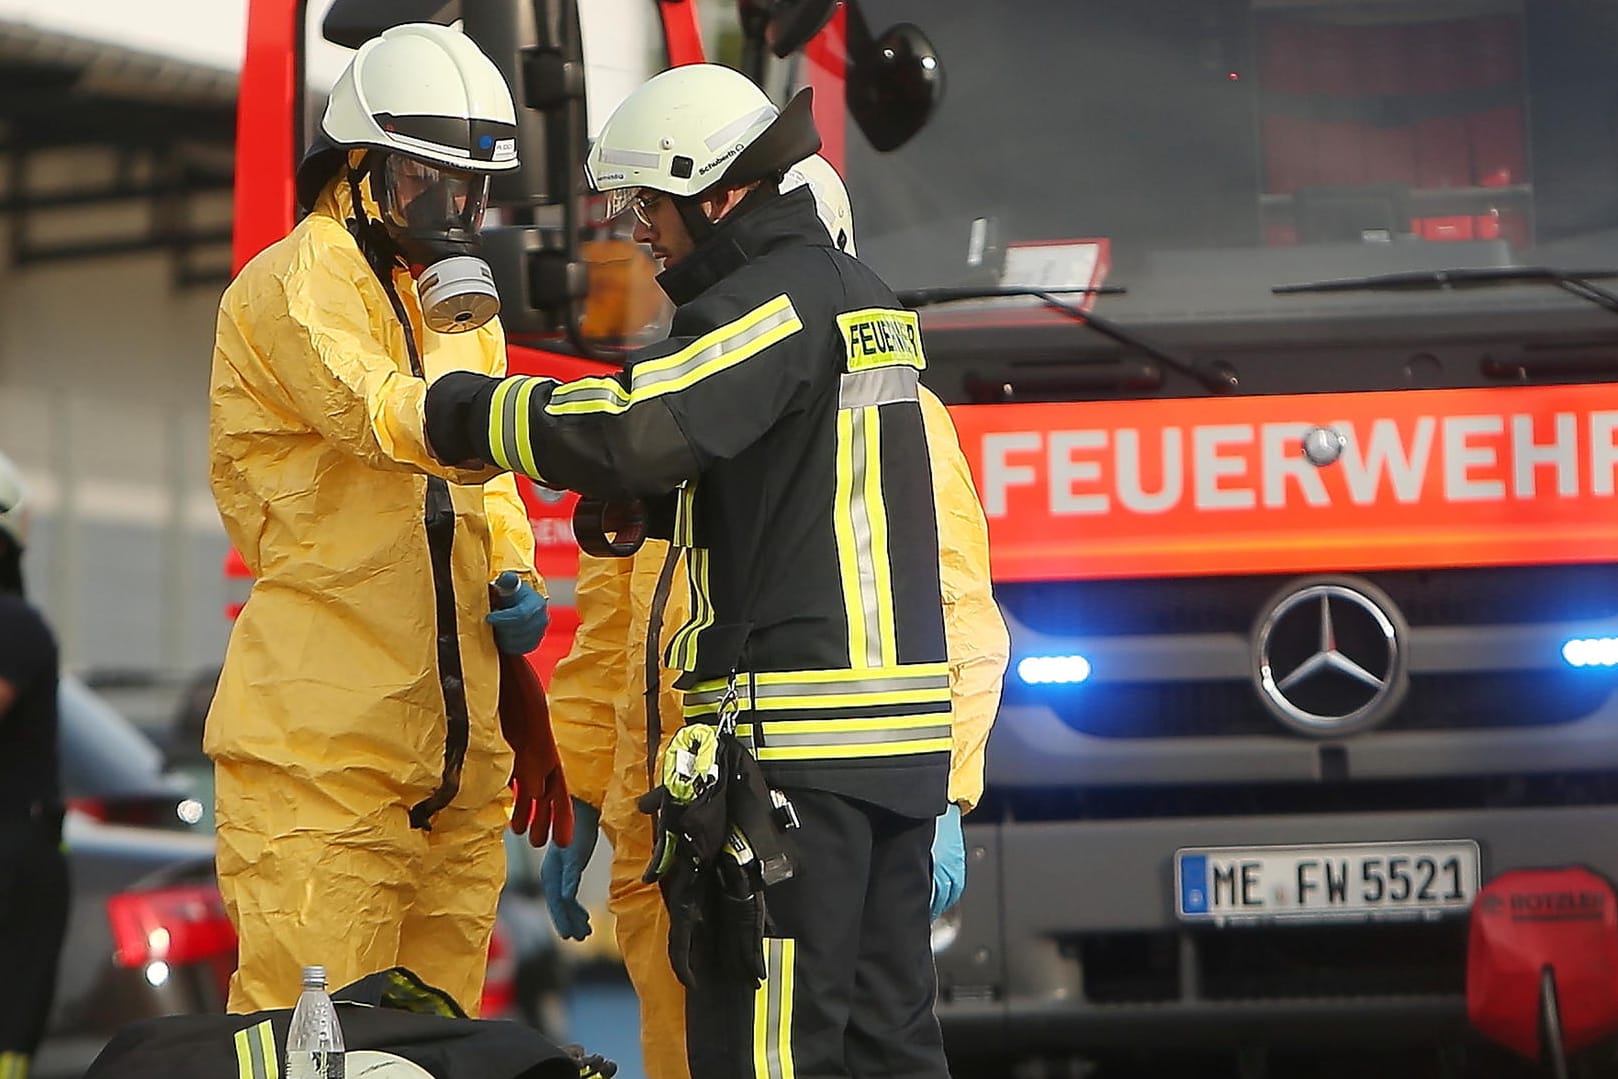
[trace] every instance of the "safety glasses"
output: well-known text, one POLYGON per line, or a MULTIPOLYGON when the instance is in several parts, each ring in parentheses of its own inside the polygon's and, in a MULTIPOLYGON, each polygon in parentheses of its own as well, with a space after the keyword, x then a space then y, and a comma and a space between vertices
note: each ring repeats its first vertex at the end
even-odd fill
POLYGON ((650 208, 668 196, 664 193, 647 189, 643 189, 630 199, 630 208, 639 222, 646 228, 653 228, 653 223, 650 216, 650 208))
POLYGON ((667 197, 667 193, 644 187, 615 189, 604 193, 606 219, 611 220, 630 210, 639 222, 647 228, 653 228, 653 222, 650 215, 650 209, 663 199, 667 197))

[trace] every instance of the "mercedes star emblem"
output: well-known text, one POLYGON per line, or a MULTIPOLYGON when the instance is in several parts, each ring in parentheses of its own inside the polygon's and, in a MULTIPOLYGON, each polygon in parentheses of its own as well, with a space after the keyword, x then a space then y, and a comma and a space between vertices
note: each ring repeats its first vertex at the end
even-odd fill
POLYGON ((1317 578, 1291 584, 1264 607, 1254 630, 1254 679, 1264 704, 1282 723, 1299 732, 1319 737, 1339 737, 1363 731, 1387 719, 1402 703, 1408 687, 1406 664, 1408 631, 1393 601, 1372 583, 1354 578, 1317 578))

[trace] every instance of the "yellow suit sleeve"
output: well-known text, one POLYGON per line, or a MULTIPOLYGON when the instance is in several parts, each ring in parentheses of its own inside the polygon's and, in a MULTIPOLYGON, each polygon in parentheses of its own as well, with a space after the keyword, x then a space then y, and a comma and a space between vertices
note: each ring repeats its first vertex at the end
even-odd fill
POLYGON ((323 438, 377 469, 425 472, 458 483, 480 483, 496 474, 492 469, 465 470, 442 465, 427 450, 424 427, 425 381, 403 372, 373 330, 373 314, 393 318, 392 311, 372 312, 369 303, 387 303, 358 252, 345 252, 311 238, 284 272, 260 276, 220 312, 218 349, 235 361, 262 364, 256 378, 244 371, 244 382, 259 386, 323 438))
POLYGON ((987 524, 968 466, 946 407, 928 391, 922 388, 921 401, 931 463, 940 541, 940 571, 951 679, 953 734, 949 798, 970 812, 983 791, 986 744, 999 706, 1003 677, 1009 661, 1010 642, 1006 625, 992 594, 987 524))
POLYGON ((580 621, 571 649, 553 671, 548 695, 553 731, 572 795, 600 809, 612 778, 617 729, 615 709, 627 686, 628 644, 632 558, 597 558, 581 553, 576 581, 575 605, 580 621))
POLYGON ((513 571, 548 596, 544 582, 538 575, 534 562, 535 542, 527 511, 518 491, 516 477, 508 472, 486 482, 483 486, 484 503, 490 538, 490 569, 495 576, 505 571, 513 571))

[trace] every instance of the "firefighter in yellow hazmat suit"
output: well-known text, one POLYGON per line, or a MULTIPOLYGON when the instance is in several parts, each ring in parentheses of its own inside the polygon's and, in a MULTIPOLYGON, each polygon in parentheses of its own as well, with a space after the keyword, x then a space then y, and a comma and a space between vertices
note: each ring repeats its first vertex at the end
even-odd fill
POLYGON ((453 369, 503 374, 506 351, 493 299, 473 265, 489 172, 516 167, 513 101, 495 65, 458 31, 440 26, 399 26, 361 47, 334 89, 317 140, 298 172, 299 200, 312 211, 284 238, 251 261, 226 291, 219 311, 211 390, 211 483, 227 532, 257 579, 234 629, 203 742, 216 767, 219 881, 241 947, 228 1008, 237 1012, 294 1004, 304 964, 324 964, 335 986, 393 965, 405 965, 476 1012, 505 864, 502 842, 514 760, 497 723, 498 655, 536 647, 548 616, 533 565, 533 537, 512 476, 462 472, 439 465, 425 443, 422 412, 427 380, 453 369))
MULTIPOLYGON (((552 716, 580 827, 572 847, 548 852, 543 881, 553 920, 562 936, 582 940, 590 931, 587 914, 576 898, 580 875, 589 858, 597 822, 614 850, 609 898, 618 944, 640 1001, 643 1058, 648 1079, 690 1079, 686 1053, 685 992, 668 959, 669 917, 658 887, 640 882, 651 855, 653 826, 635 802, 649 788, 646 645, 658 581, 669 548, 666 542, 650 541, 631 559, 602 559, 581 555, 576 600, 580 623, 571 652, 558 664, 550 686, 552 716)), ((996 712, 1010 647, 1007 629, 991 594, 986 521, 946 407, 924 388, 920 394, 931 460, 940 538, 941 575, 951 676, 953 746, 949 798, 961 810, 970 810, 982 793, 985 744, 996 712)), ((817 155, 794 167, 782 184, 783 191, 807 182, 828 231, 843 249, 853 253, 853 230, 848 195, 834 169, 817 155)), ((960 842, 958 814, 940 820, 935 848, 935 889, 941 881, 950 895, 935 895, 934 911, 959 899, 965 861, 945 873, 942 847, 960 842)), ((682 716, 683 696, 673 688, 677 670, 660 672, 661 738, 652 761, 659 761, 682 716)), ((662 616, 659 655, 686 618, 684 589, 675 587, 662 616)), ((672 580, 684 580, 684 568, 676 567, 672 580)))

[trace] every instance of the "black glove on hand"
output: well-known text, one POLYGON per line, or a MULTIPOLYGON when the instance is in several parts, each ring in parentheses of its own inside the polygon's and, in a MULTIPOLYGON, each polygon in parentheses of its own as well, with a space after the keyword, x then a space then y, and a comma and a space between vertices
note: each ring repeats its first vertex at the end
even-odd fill
POLYGON ((428 387, 425 405, 425 433, 428 446, 438 460, 452 466, 494 464, 489 451, 489 416, 494 390, 501 380, 472 372, 458 371, 443 375, 428 387))
POLYGON ((668 947, 671 966, 679 981, 688 989, 699 988, 697 968, 707 966, 700 956, 709 927, 705 924, 710 874, 682 859, 677 859, 673 867, 660 879, 659 884, 670 919, 668 947))
POLYGON ((754 879, 755 873, 752 867, 739 864, 727 854, 720 857, 717 863, 721 898, 719 917, 717 959, 725 976, 748 980, 755 989, 766 977, 763 942, 765 931, 765 910, 763 889, 754 879))

